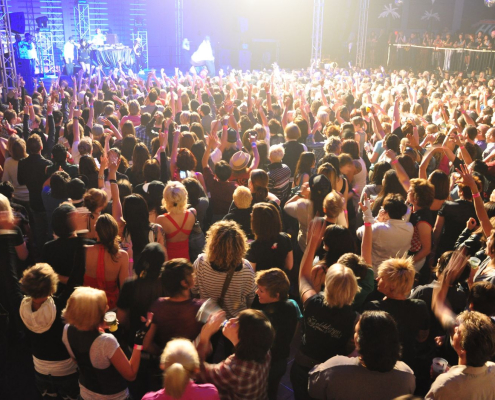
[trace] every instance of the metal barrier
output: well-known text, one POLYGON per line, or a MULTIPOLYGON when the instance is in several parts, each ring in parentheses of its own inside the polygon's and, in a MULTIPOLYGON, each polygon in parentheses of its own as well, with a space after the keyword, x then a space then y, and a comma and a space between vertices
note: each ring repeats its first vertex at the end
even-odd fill
POLYGON ((486 71, 490 76, 495 65, 495 51, 491 50, 487 50, 460 48, 451 48, 411 45, 390 44, 388 50, 387 66, 394 68, 411 68, 415 70, 428 70, 441 68, 445 71, 486 71))

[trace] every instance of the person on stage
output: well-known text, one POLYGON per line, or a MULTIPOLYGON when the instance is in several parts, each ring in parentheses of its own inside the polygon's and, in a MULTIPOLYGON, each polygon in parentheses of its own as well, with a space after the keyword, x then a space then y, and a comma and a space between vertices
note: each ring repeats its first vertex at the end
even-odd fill
POLYGON ((210 76, 215 76, 215 68, 213 52, 210 41, 210 37, 206 36, 205 38, 191 58, 191 64, 195 67, 207 66, 206 67, 210 76))
POLYGON ((75 53, 75 47, 80 48, 80 44, 79 43, 75 43, 74 38, 73 36, 70 36, 68 41, 65 43, 64 48, 64 58, 66 65, 66 71, 67 75, 72 76, 73 74, 74 65, 75 53))
POLYGON ((90 74, 90 46, 84 38, 80 40, 80 44, 79 55, 78 60, 84 73, 90 74))
POLYGON ((143 49, 141 37, 137 37, 135 40, 133 47, 133 53, 135 60, 134 66, 133 67, 133 71, 136 73, 140 74, 144 73, 143 68, 144 62, 142 52, 143 49))
POLYGON ((25 39, 18 43, 19 57, 21 61, 22 69, 23 73, 20 74, 25 78, 26 85, 26 89, 30 93, 34 90, 33 79, 35 75, 35 68, 37 57, 37 52, 35 43, 34 43, 32 35, 28 33, 25 34, 25 39))
POLYGON ((106 41, 106 36, 102 33, 100 28, 98 28, 96 29, 96 33, 93 37, 91 41, 91 44, 95 46, 104 46, 104 45, 106 41))

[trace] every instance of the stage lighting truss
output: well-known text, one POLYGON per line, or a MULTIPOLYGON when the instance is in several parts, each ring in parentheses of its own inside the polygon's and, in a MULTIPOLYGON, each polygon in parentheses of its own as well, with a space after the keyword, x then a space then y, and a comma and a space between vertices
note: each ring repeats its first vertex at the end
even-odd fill
POLYGON ((359 0, 359 12, 358 33, 357 37, 356 58, 356 65, 361 68, 364 68, 366 55, 367 31, 368 24, 369 2, 371 0, 359 0))
POLYGON ((136 39, 139 38, 141 39, 142 50, 142 54, 144 62, 144 64, 147 70, 149 68, 148 45, 148 38, 147 31, 137 31, 137 33, 133 33, 131 34, 132 38, 132 42, 135 43, 136 39))
POLYGON ((52 74, 56 73, 56 69, 54 55, 54 48, 53 35, 51 31, 46 30, 42 30, 36 34, 37 42, 38 57, 39 61, 40 69, 41 73, 46 74, 52 74))
POLYGON ((321 60, 322 44, 323 18, 324 4, 325 0, 314 0, 313 13, 312 48, 311 61, 311 65, 316 65, 321 60))
POLYGON ((75 31, 81 40, 83 37, 86 41, 90 40, 91 29, 90 10, 89 4, 85 3, 80 3, 74 7, 74 11, 75 31))
POLYGON ((183 36, 183 0, 175 0, 175 8, 176 30, 176 41, 175 45, 176 53, 176 65, 178 68, 181 64, 181 55, 183 36))
POLYGON ((12 35, 8 9, 7 0, 0 0, 0 76, 0 82, 6 90, 3 91, 4 97, 4 101, 6 101, 6 93, 17 86, 17 78, 12 35))
POLYGON ((53 46, 58 48, 61 52, 63 50, 65 42, 65 34, 63 18, 62 0, 40 0, 40 4, 41 14, 48 18, 48 29, 52 34, 52 38, 53 46))

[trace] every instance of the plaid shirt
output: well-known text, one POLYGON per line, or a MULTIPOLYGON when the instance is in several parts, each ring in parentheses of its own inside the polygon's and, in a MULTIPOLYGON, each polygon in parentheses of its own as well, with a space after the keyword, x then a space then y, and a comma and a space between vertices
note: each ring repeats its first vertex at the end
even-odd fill
POLYGON ((267 383, 271 357, 269 352, 263 364, 252 361, 244 361, 232 355, 222 362, 217 364, 211 364, 205 363, 201 364, 201 368, 199 376, 202 381, 214 384, 218 388, 221 400, 267 400, 267 383))
POLYGON ((150 152, 151 152, 151 142, 153 138, 159 136, 152 133, 153 137, 151 139, 146 133, 146 126, 140 125, 135 128, 136 136, 136 138, 142 141, 147 147, 150 152))

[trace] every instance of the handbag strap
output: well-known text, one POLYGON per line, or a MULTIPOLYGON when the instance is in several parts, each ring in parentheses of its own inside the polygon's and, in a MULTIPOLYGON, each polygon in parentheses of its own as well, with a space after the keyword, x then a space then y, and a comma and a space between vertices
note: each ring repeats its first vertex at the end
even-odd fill
POLYGON ((236 268, 231 268, 228 272, 223 285, 222 290, 220 297, 217 301, 218 305, 222 308, 223 308, 224 298, 225 296, 231 281, 236 268))

